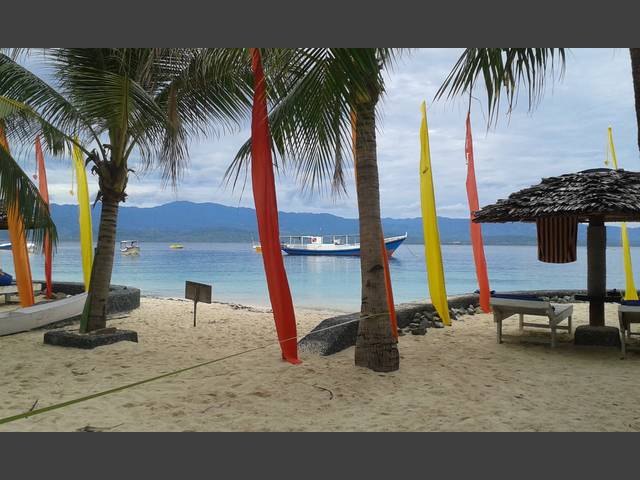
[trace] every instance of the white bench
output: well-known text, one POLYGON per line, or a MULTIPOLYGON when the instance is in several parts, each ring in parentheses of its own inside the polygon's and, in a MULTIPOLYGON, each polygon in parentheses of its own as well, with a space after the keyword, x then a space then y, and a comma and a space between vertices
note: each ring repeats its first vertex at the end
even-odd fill
MULTIPOLYGON (((10 302, 12 296, 18 295, 18 289, 16 285, 12 284, 13 285, 0 286, 0 296, 4 296, 4 300, 5 304, 10 302)), ((32 286, 34 294, 41 292, 42 288, 42 283, 33 283, 32 286)))
POLYGON ((618 308, 618 312, 621 346, 621 351, 623 356, 626 355, 626 340, 630 338, 632 334, 635 335, 640 335, 640 333, 631 333, 631 323, 640 323, 640 305, 630 305, 620 304, 618 308))
POLYGON ((502 344, 502 321, 514 315, 519 315, 519 327, 522 331, 524 327, 547 328, 551 329, 551 346, 556 347, 556 332, 558 329, 563 330, 567 330, 570 334, 572 330, 572 321, 573 305, 569 304, 552 304, 548 301, 533 299, 508 298, 504 297, 491 297, 490 302, 493 312, 494 320, 497 325, 497 342, 502 344), (548 324, 530 323, 524 321, 524 314, 528 315, 539 316, 548 318, 548 324), (558 325, 566 319, 568 320, 568 325, 558 325))

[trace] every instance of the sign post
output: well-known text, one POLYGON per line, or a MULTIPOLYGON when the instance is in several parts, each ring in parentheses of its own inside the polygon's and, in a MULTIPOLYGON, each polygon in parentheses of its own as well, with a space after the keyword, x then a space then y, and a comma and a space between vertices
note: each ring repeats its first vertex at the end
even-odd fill
POLYGON ((212 292, 212 286, 210 285, 194 282, 186 281, 185 288, 185 298, 190 299, 194 301, 194 321, 193 325, 196 326, 196 319, 197 303, 200 302, 211 304, 212 292))

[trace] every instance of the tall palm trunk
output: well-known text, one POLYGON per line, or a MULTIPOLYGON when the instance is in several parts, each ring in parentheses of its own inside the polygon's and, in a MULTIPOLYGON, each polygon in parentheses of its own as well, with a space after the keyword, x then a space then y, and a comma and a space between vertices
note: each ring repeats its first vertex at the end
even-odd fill
POLYGON ((399 367, 399 355, 396 340, 392 333, 385 287, 383 257, 380 246, 382 242, 382 232, 380 216, 379 185, 376 148, 375 111, 377 97, 356 105, 356 181, 359 216, 362 293, 361 313, 355 352, 355 365, 366 367, 376 371, 396 371, 399 367))
POLYGON ((116 231, 119 203, 116 199, 103 198, 98 238, 91 275, 89 295, 89 306, 87 326, 86 331, 89 332, 104 328, 106 324, 106 311, 115 252, 116 231))
POLYGON ((637 121, 638 135, 638 146, 640 150, 640 48, 630 48, 630 53, 632 70, 632 74, 635 97, 635 108, 637 121))
POLYGON ((89 292, 87 318, 85 331, 89 332, 101 329, 106 327, 107 300, 109 295, 115 250, 117 222, 119 203, 125 200, 128 177, 128 171, 126 161, 109 159, 100 160, 96 155, 90 157, 98 174, 99 188, 99 196, 102 206, 97 244, 92 268, 89 292))

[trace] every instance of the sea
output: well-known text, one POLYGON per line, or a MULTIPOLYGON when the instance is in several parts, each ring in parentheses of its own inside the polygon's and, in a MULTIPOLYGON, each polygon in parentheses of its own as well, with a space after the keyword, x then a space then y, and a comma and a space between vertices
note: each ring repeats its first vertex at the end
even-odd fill
MULTIPOLYGON (((116 251, 112 283, 134 286, 141 289, 142 295, 183 298, 186 280, 212 284, 214 300, 256 306, 268 306, 269 302, 261 254, 255 253, 249 243, 183 243, 184 248, 180 250, 169 249, 169 243, 140 242, 141 252, 139 256, 125 256, 116 251)), ((356 311, 360 305, 360 263, 358 257, 304 256, 289 256, 284 253, 284 261, 295 305, 310 308, 356 311)), ((485 246, 491 290, 500 291, 547 289, 586 289, 587 260, 585 247, 578 247, 577 262, 569 264, 548 264, 537 261, 537 246, 501 246, 485 246)), ((424 252, 422 245, 403 244, 389 260, 395 303, 424 300, 429 297, 424 252)), ((447 294, 451 295, 474 292, 477 288, 471 245, 442 245, 447 294)), ((74 242, 60 242, 55 253, 53 265, 54 281, 82 281, 82 276, 79 244, 74 242)), ((607 288, 624 288, 624 273, 621 247, 607 247, 607 288)), ((42 255, 32 254, 31 261, 34 281, 44 279, 44 261, 42 255)), ((13 275, 13 266, 10 252, 2 251, 0 255, 0 267, 13 275)), ((640 247, 632 249, 632 258, 640 258, 640 247)))

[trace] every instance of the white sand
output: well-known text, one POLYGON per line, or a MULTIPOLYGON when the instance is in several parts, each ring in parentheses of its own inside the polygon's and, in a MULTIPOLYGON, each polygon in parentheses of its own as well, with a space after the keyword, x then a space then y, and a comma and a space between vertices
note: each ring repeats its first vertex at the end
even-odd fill
MULTIPOLYGON (((446 329, 430 329, 427 335, 400 337, 401 371, 381 375, 353 365, 353 347, 331 357, 302 354, 303 365, 293 366, 281 361, 271 315, 263 311, 234 309, 227 305, 198 305, 199 327, 192 328, 192 306, 188 302, 143 298, 142 308, 110 324, 139 331, 140 344, 125 342, 88 351, 42 345, 42 330, 0 338, 0 418, 29 410, 37 399, 38 408, 140 380, 264 344, 272 344, 266 348, 117 393, 0 426, 0 431, 73 431, 88 426, 121 431, 232 431, 347 430, 370 431, 423 430, 498 430, 502 431, 575 430, 640 430, 639 385, 640 354, 631 352, 621 361, 618 350, 572 346, 565 333, 557 349, 549 349, 547 331, 518 333, 516 318, 505 324, 505 344, 496 345, 494 325, 489 315, 468 316, 446 329)), ((299 333, 306 333, 330 313, 302 309, 298 313, 299 333)), ((586 304, 577 304, 575 325, 586 320, 586 304)), ((608 324, 616 325, 615 305, 608 306, 608 324)))

